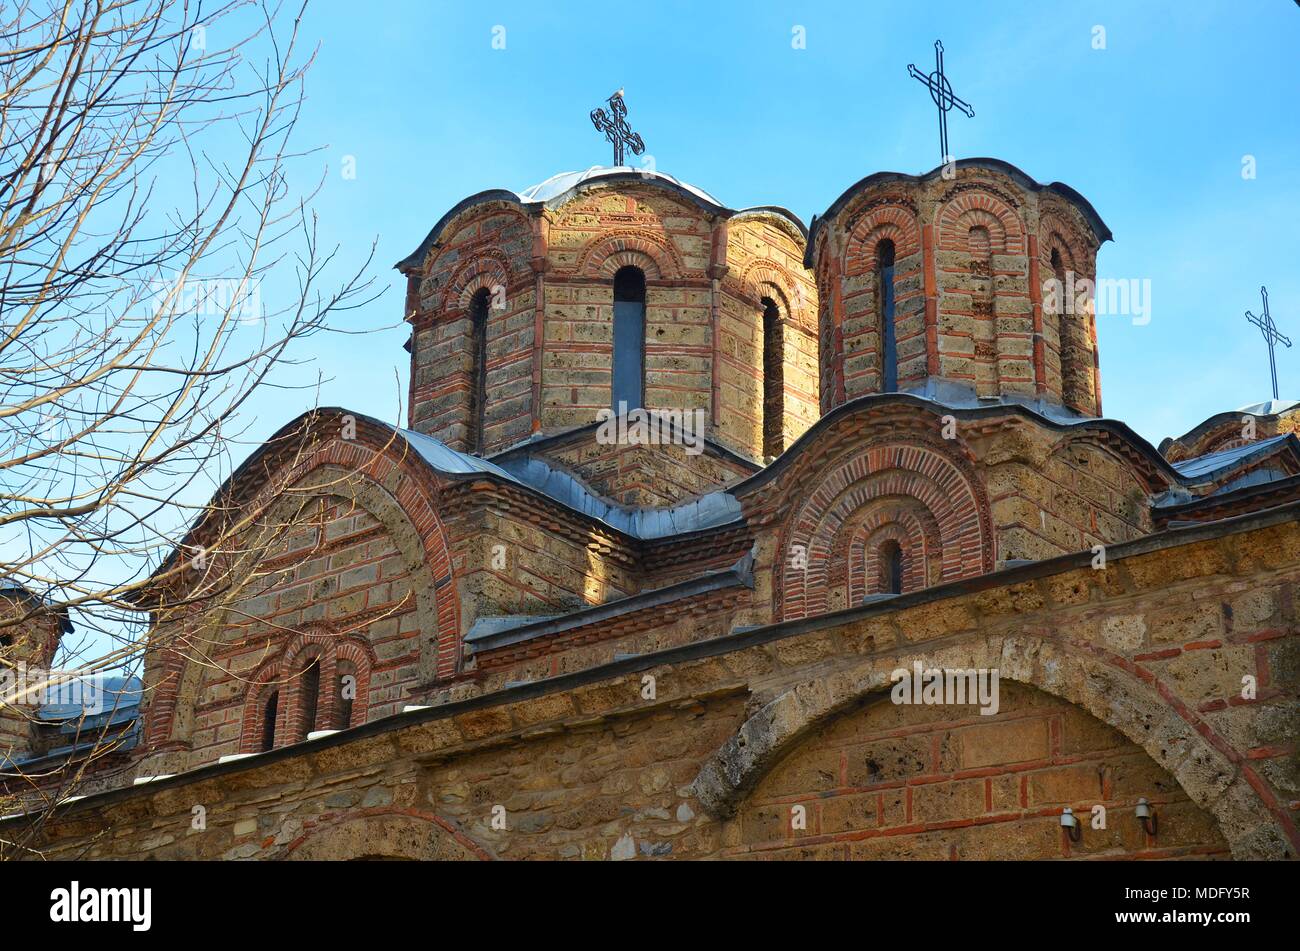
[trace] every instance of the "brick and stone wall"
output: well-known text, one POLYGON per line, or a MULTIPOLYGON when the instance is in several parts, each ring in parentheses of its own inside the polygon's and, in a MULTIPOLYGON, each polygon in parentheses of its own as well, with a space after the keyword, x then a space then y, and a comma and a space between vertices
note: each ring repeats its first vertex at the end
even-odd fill
POLYGON ((33 736, 31 721, 34 705, 28 702, 5 702, 8 697, 17 701, 29 699, 17 696, 20 683, 41 683, 41 672, 52 668, 60 637, 60 619, 57 613, 24 592, 12 589, 0 592, 0 618, 12 623, 0 624, 0 757, 18 758, 31 751, 33 736))
POLYGON ((515 858, 884 857, 1295 857, 1297 853, 1295 745, 1300 534, 1293 511, 1275 511, 1216 526, 1116 546, 1105 570, 1093 570, 1087 553, 907 595, 895 602, 684 646, 413 713, 310 744, 68 804, 45 824, 39 846, 55 856, 85 849, 91 858, 343 858, 367 856, 515 858), (966 707, 895 706, 887 700, 891 671, 916 662, 928 667, 999 669, 1002 691, 997 715, 983 718, 966 707), (1151 800, 1160 819, 1155 838, 1138 831, 1131 812, 1139 796, 1151 800), (1086 819, 1081 843, 1065 841, 1058 816, 1066 804, 1086 819), (788 828, 781 812, 796 803, 812 806, 807 829, 788 828), (1091 828, 1093 805, 1107 807, 1106 829, 1091 828), (206 829, 191 826, 194 805, 206 807, 206 829))
POLYGON ((469 308, 475 294, 487 288, 494 296, 487 327, 487 390, 483 450, 486 455, 509 448, 536 431, 552 433, 590 423, 611 404, 613 277, 622 266, 638 267, 646 277, 645 406, 650 409, 705 411, 710 435, 733 451, 760 463, 764 456, 763 298, 780 306, 782 403, 778 418, 769 423, 786 446, 814 422, 818 413, 816 290, 803 266, 803 227, 779 209, 758 209, 737 215, 647 177, 605 181, 593 179, 559 202, 527 208, 500 198, 471 203, 446 223, 419 263, 408 266, 407 318, 413 325, 410 415, 412 426, 462 450, 472 450, 475 377, 469 308))
MULTIPOLYGON (((876 176, 854 187, 819 224, 810 253, 819 286, 823 413, 849 398, 882 391, 883 376, 878 248, 886 239, 894 244, 895 329, 899 389, 918 390, 929 380, 944 380, 979 397, 1044 396, 1087 416, 1101 413, 1094 316, 1089 308, 1062 318, 1044 311, 1044 281, 1053 278, 1052 251, 1075 282, 1095 280, 1095 255, 1101 239, 1075 204, 1000 167, 962 163, 950 179, 934 172, 922 177, 876 176)), ((1047 296, 1049 312, 1059 298, 1047 296)))
POLYGON ((1076 706, 1031 687, 1013 683, 1001 686, 998 713, 982 716, 978 706, 896 706, 883 697, 838 716, 815 731, 765 777, 738 813, 739 835, 724 853, 774 859, 1051 859, 1100 855, 1151 858, 1186 856, 1228 857, 1228 848, 1211 815, 1190 801, 1176 781, 1138 746, 1076 706), (1137 798, 1147 798, 1163 819, 1165 836, 1148 837, 1133 815, 1137 798), (1073 808, 1085 830, 1077 844, 1061 831, 1059 817, 1066 806, 1073 808), (1094 808, 1103 808, 1105 828, 1093 828, 1094 808), (804 809, 797 829, 794 807, 804 809))
POLYGON ((431 251, 422 269, 408 277, 407 318, 412 323, 411 370, 409 418, 413 429, 435 436, 454 448, 468 451, 475 387, 470 307, 475 295, 486 290, 489 300, 486 340, 487 391, 490 395, 483 427, 484 448, 494 452, 529 436, 535 411, 533 385, 535 287, 532 268, 533 226, 527 216, 509 203, 492 202, 467 209, 446 226, 443 241, 431 251))

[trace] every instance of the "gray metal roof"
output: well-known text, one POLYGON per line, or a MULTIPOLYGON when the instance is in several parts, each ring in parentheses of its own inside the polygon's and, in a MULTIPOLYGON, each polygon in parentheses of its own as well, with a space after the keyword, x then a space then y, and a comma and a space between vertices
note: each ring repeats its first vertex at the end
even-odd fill
POLYGON ((682 189, 710 204, 722 208, 726 207, 710 194, 673 176, 654 170, 623 166, 606 167, 594 166, 582 171, 562 172, 517 193, 522 202, 547 202, 564 195, 589 181, 632 173, 637 174, 648 180, 659 180, 682 189))
POLYGON ((527 455, 510 459, 502 466, 481 458, 454 450, 432 436, 408 430, 400 430, 408 442, 433 469, 446 474, 489 473, 510 482, 528 487, 563 505, 637 539, 654 539, 710 528, 741 520, 740 502, 727 491, 713 492, 670 508, 623 507, 603 499, 571 474, 553 467, 540 457, 527 455))
POLYGON ((1281 435, 1251 443, 1231 449, 1216 452, 1174 463, 1173 467, 1180 475, 1193 480, 1210 479, 1244 463, 1268 456, 1281 449, 1288 439, 1288 435, 1281 435))
POLYGON ((1234 412, 1259 416, 1278 415, 1300 406, 1300 400, 1268 400, 1241 407, 1234 412))

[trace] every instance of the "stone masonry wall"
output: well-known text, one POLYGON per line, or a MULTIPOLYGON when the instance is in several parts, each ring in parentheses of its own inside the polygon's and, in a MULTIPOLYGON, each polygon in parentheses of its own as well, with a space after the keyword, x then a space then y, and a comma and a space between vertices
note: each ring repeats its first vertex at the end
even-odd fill
POLYGON ((371 847, 413 857, 687 858, 790 849, 853 855, 975 856, 1224 854, 1237 858, 1297 856, 1296 685, 1300 678, 1296 597, 1300 574, 1300 527, 1289 513, 1271 512, 1223 526, 1117 546, 1104 571, 1093 570, 1086 555, 909 595, 895 602, 619 662, 607 668, 410 715, 297 748, 71 804, 44 827, 51 854, 88 846, 90 857, 351 857, 372 830, 371 847), (962 710, 869 705, 889 688, 891 670, 912 665, 1000 669, 1006 705, 988 724, 962 710), (772 798, 818 799, 815 825, 802 842, 761 816, 772 798), (1059 807, 1089 805, 1108 804, 1106 834, 1085 828, 1079 848, 1060 841, 1059 807), (1137 838, 1128 813, 1138 795, 1153 800, 1161 820, 1155 841, 1137 838), (193 804, 206 805, 208 826, 196 832, 190 822, 193 804), (834 769, 801 767, 836 749, 834 769), (882 828, 912 838, 883 842, 882 828), (1257 689, 1243 697, 1246 675, 1257 689))
POLYGON ((895 329, 900 389, 916 389, 929 377, 964 385, 979 397, 1047 396, 1086 415, 1099 414, 1095 325, 1090 311, 1067 320, 1066 371, 1063 375, 1057 318, 1044 315, 1044 283, 1054 272, 1043 264, 1057 248, 1076 281, 1095 279, 1096 241, 1077 209, 1055 195, 1024 187, 1008 174, 991 168, 965 165, 951 181, 934 174, 915 180, 884 179, 855 194, 820 231, 814 251, 822 307, 823 377, 823 409, 881 389, 881 339, 877 250, 884 239, 895 243, 895 329))

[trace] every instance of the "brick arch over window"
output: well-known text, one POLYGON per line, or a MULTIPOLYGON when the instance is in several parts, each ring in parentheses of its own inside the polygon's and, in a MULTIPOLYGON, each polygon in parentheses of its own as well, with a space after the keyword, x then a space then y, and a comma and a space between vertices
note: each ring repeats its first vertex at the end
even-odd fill
POLYGON ((866 507, 848 523, 840 536, 844 539, 845 557, 834 559, 845 566, 843 584, 847 587, 846 606, 859 605, 867 595, 886 593, 879 582, 884 576, 884 566, 880 562, 881 547, 887 541, 897 542, 903 554, 902 594, 917 590, 939 581, 941 573, 942 546, 939 526, 932 513, 918 500, 900 496, 885 497, 866 507))
POLYGON ((1025 253, 1025 229, 1017 212, 1006 202, 996 195, 984 190, 960 190, 944 204, 937 215, 940 251, 967 252, 970 229, 976 226, 985 227, 989 232, 992 251, 996 254, 1019 255, 1025 253))
POLYGON ((1060 250, 1063 258, 1069 267, 1073 267, 1081 276, 1085 276, 1085 264, 1090 258, 1086 244, 1075 229, 1067 221, 1054 211, 1048 211, 1041 216, 1039 224, 1039 251, 1042 262, 1050 261, 1051 251, 1055 248, 1060 250))
POLYGON ((579 256, 577 272, 584 277, 612 280, 620 268, 627 266, 638 267, 644 272, 648 281, 681 279, 683 269, 682 263, 673 245, 650 231, 627 230, 614 232, 604 232, 585 246, 579 256))
POLYGON ((254 753, 285 744, 287 705, 285 698, 285 683, 282 673, 282 657, 276 657, 262 664, 250 680, 245 699, 240 730, 240 752, 254 753), (265 710, 273 694, 278 696, 277 702, 273 742, 267 746, 265 710))
POLYGON ((750 264, 740 278, 739 283, 743 297, 751 304, 757 304, 764 297, 771 298, 780 308, 783 316, 787 319, 794 319, 800 316, 797 312, 797 303, 801 298, 797 282, 785 269, 780 268, 765 260, 757 260, 750 264))
POLYGON ((494 288, 501 287, 508 291, 518 279, 513 275, 507 255, 495 249, 484 249, 459 266, 449 281, 443 297, 443 309, 445 313, 459 313, 467 310, 474 296, 478 291, 486 289, 491 297, 494 293, 494 288))
POLYGON ((370 703, 369 688, 376 657, 361 632, 353 633, 335 632, 317 628, 294 636, 286 645, 280 669, 288 678, 282 693, 288 713, 284 742, 300 741, 313 729, 342 728, 366 722, 370 703), (336 724, 340 698, 336 688, 340 660, 349 662, 357 682, 350 724, 336 724), (302 672, 312 661, 319 664, 320 677, 318 689, 317 721, 313 724, 301 722, 301 714, 305 704, 302 672))
POLYGON ((845 249, 844 272, 851 277, 873 272, 876 266, 876 249, 881 241, 888 239, 894 242, 896 261, 917 253, 921 250, 920 227, 915 215, 910 209, 894 204, 876 206, 854 222, 845 249))
POLYGON ((805 551, 807 569, 792 569, 785 558, 777 561, 778 577, 774 586, 775 614, 786 620, 821 614, 833 608, 832 581, 837 551, 845 551, 854 530, 883 499, 906 498, 924 510, 936 529, 939 554, 938 581, 948 581, 993 570, 994 544, 988 500, 982 487, 966 463, 955 460, 937 446, 887 441, 868 446, 829 469, 800 493, 803 503, 791 514, 782 533, 781 551, 805 551))
MULTIPOLYGON (((321 495, 347 497, 378 520, 399 550, 407 571, 412 573, 418 631, 420 679, 426 681, 454 676, 460 665, 459 606, 456 598, 448 538, 438 512, 436 477, 403 442, 385 427, 359 420, 357 441, 328 440, 291 468, 280 472, 267 483, 292 487, 292 492, 268 499, 263 488, 244 504, 252 511, 265 506, 267 522, 279 525, 277 513, 301 502, 304 489, 321 486, 321 495)), ((166 751, 189 748, 204 671, 211 667, 210 646, 224 644, 220 611, 194 622, 192 633, 180 638, 180 648, 159 651, 158 686, 149 702, 147 745, 150 750, 166 751)), ((252 556, 231 575, 232 584, 243 585, 258 566, 252 556)), ((265 546, 261 542, 248 548, 255 553, 265 546)))
MULTIPOLYGON (((1044 313, 1045 336, 1056 354, 1061 398, 1065 404, 1086 412, 1092 412, 1096 409, 1099 386, 1096 346, 1095 318, 1091 312, 1048 313, 1045 306, 1044 313)), ((1094 279, 1094 271, 1088 249, 1075 230, 1056 214, 1048 213, 1040 223, 1040 272, 1045 279, 1063 280, 1054 263, 1059 262, 1065 286, 1061 293, 1068 294, 1071 274, 1075 285, 1073 297, 1078 297, 1078 282, 1094 279)), ((1062 305, 1074 302, 1058 298, 1062 305)))

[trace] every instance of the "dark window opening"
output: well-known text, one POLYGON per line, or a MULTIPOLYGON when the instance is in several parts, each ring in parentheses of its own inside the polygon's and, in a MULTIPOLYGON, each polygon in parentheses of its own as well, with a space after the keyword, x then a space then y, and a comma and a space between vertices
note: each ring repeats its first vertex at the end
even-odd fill
POLYGON ((898 389, 898 363, 895 318, 894 268, 895 262, 895 244, 887 238, 879 243, 876 250, 877 300, 877 316, 881 331, 881 375, 883 392, 892 392, 898 389))
POLYGON ((1073 355, 1069 353, 1071 342, 1069 338, 1069 307, 1066 300, 1066 270, 1059 249, 1054 247, 1049 258, 1056 285, 1055 291, 1059 358, 1061 374, 1063 395, 1068 383, 1068 365, 1073 355))
POLYGON ((301 679, 300 687, 302 694, 301 710, 302 714, 302 729, 303 737, 315 730, 319 704, 320 676, 320 666, 318 660, 314 660, 304 669, 301 679))
POLYGON ((278 690, 271 693, 264 706, 263 715, 261 751, 268 751, 274 748, 276 735, 276 724, 278 713, 278 690))
POLYGON ((488 288, 478 290, 472 299, 469 312, 470 326, 471 391, 467 427, 467 451, 481 455, 484 449, 487 390, 487 328, 490 298, 488 288))
POLYGON ((612 388, 612 409, 617 413, 642 408, 644 395, 645 312, 646 290, 644 273, 637 267, 627 266, 619 269, 614 278, 612 388))
POLYGON ((771 298, 763 298, 763 348, 762 361, 763 383, 763 453, 766 458, 780 456, 784 448, 784 356, 783 331, 779 307, 771 298))
POLYGON ((337 687, 337 715, 334 729, 348 729, 352 724, 357 679, 354 666, 348 662, 340 662, 338 666, 337 687))
POLYGON ((903 581, 903 553, 899 544, 892 540, 886 540, 879 549, 879 557, 881 573, 881 588, 884 593, 895 594, 901 594, 903 581))

